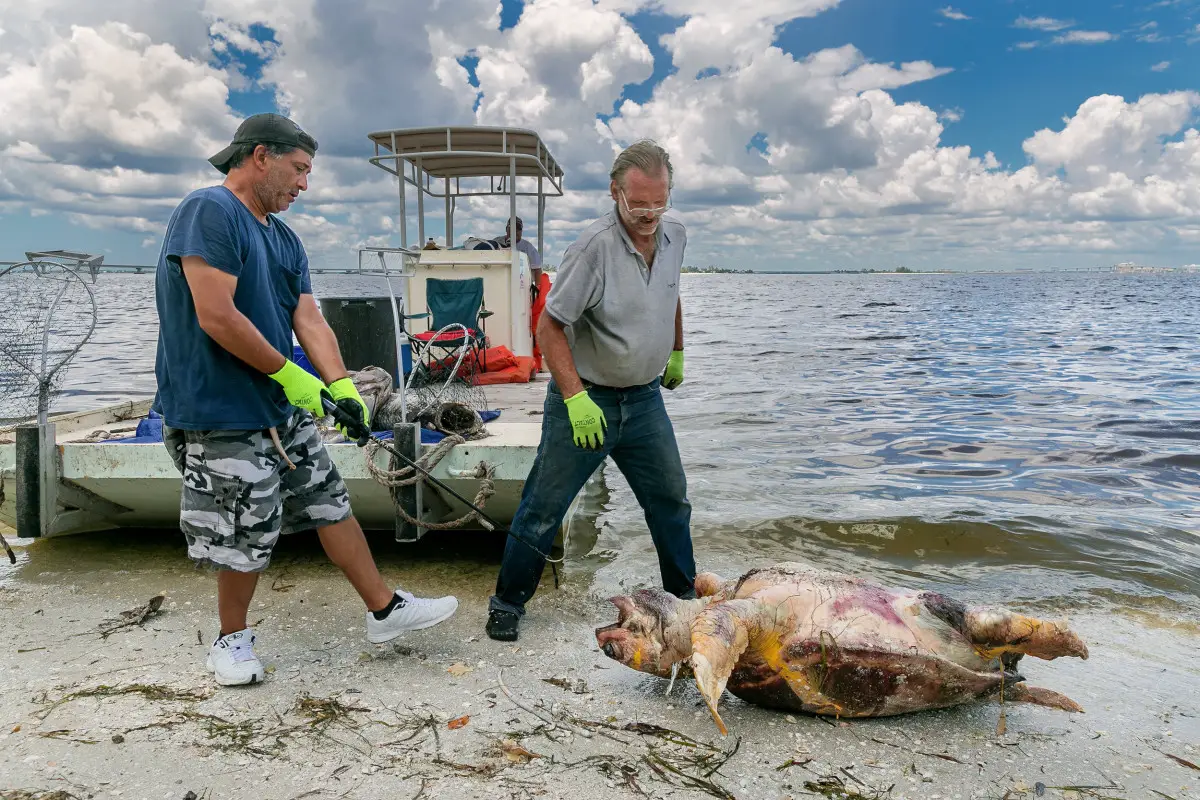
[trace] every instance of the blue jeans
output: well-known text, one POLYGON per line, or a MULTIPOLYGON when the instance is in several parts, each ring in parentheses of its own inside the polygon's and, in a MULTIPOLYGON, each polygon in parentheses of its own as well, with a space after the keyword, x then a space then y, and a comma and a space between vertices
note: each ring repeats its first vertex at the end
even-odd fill
MULTIPOLYGON (((576 446, 564 399, 553 380, 547 389, 541 440, 533 466, 525 482, 522 497, 511 526, 513 533, 548 553, 571 502, 606 457, 610 455, 627 480, 644 513, 658 556, 663 589, 677 596, 694 597, 695 566, 690 530, 691 507, 686 495, 686 480, 673 429, 662 399, 658 378, 646 385, 623 389, 588 387, 588 394, 604 413, 608 425, 601 450, 587 450, 576 446)), ((533 550, 510 536, 505 549, 495 592, 488 607, 523 614, 525 605, 536 592, 546 561, 533 550)))

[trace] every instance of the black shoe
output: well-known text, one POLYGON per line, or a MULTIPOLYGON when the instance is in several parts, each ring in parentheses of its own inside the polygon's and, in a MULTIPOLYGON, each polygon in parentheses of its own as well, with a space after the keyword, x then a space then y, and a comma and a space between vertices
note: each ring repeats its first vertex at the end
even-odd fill
POLYGON ((518 636, 519 615, 513 612, 499 609, 493 609, 489 613, 486 629, 487 634, 491 639, 501 641, 516 641, 518 636))

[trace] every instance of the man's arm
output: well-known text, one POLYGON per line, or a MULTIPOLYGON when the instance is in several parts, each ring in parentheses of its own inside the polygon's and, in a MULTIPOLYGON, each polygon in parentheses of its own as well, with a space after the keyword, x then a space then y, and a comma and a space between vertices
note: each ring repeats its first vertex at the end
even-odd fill
POLYGON ((683 323, 681 298, 677 302, 677 309, 675 323, 675 333, 674 350, 684 350, 683 333, 683 323))
POLYGON ((200 256, 185 256, 182 260, 182 269, 191 293, 201 329, 223 348, 252 367, 268 375, 278 372, 286 361, 286 357, 273 347, 248 318, 237 309, 234 303, 234 294, 237 284, 237 277, 211 266, 200 256))
POLYGON ((326 385, 347 377, 348 373, 342 358, 336 336, 321 313, 313 295, 308 293, 300 294, 299 302, 293 316, 293 329, 307 358, 322 377, 326 385))
MULTIPOLYGON (((525 252, 530 262, 532 283, 532 297, 535 298, 540 292, 540 280, 542 273, 542 261, 540 253, 536 247, 529 242, 525 252)), ((523 238, 522 243, 528 243, 523 238)))
POLYGON ((583 384, 578 374, 564 329, 564 325, 548 313, 542 312, 537 327, 537 341, 547 365, 564 399, 583 391, 583 384))

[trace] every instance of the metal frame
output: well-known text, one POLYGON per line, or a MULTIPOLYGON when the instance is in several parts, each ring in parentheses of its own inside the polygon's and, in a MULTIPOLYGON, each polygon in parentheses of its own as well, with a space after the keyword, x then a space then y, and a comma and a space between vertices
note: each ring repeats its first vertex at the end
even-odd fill
POLYGON ((18 536, 35 538, 48 538, 78 529, 79 525, 98 524, 115 527, 114 518, 132 510, 106 499, 62 477, 61 454, 56 441, 55 425, 52 421, 39 424, 24 424, 16 427, 15 479, 18 536))
MULTIPOLYGON (((510 196, 509 229, 515 228, 515 209, 517 196, 538 198, 538 250, 544 252, 544 217, 546 196, 563 196, 564 172, 537 133, 528 129, 478 126, 458 127, 449 126, 400 129, 370 133, 368 137, 374 144, 375 154, 369 162, 398 178, 401 246, 407 246, 407 205, 405 184, 417 188, 418 248, 424 245, 424 196, 445 199, 446 248, 454 247, 453 223, 456 199, 460 197, 489 196, 510 196), (461 178, 489 178, 488 190, 462 190, 461 178), (537 191, 519 191, 516 185, 518 177, 537 178, 537 191), (471 139, 472 144, 456 147, 455 136, 471 139), (444 135, 444 146, 423 144, 444 135), (440 192, 432 182, 439 177, 443 183, 440 192)), ((514 247, 514 269, 518 264, 514 247)))
MULTIPOLYGON (((564 172, 537 133, 528 129, 481 126, 457 127, 447 126, 398 129, 368 134, 376 154, 368 161, 398 178, 401 251, 408 253, 406 184, 417 188, 418 248, 425 244, 425 197, 444 198, 445 240, 447 249, 454 247, 454 212, 457 198, 476 196, 509 196, 509 231, 515 230, 517 196, 537 197, 537 240, 539 253, 544 253, 544 221, 546 196, 563 196, 564 172), (488 191, 462 190, 461 178, 489 178, 488 191), (518 191, 517 177, 536 178, 537 192, 518 191), (442 192, 436 191, 432 181, 438 178, 442 180, 442 192)), ((520 251, 511 246, 510 319, 517 320, 524 294, 520 289, 520 251)))
MULTIPOLYGON (((407 420, 407 409, 402 351, 405 335, 402 320, 406 318, 407 306, 407 297, 402 291, 399 305, 391 283, 391 277, 386 258, 386 253, 400 253, 405 259, 419 257, 419 252, 405 248, 395 248, 368 246, 359 248, 358 263, 360 273, 366 274, 371 271, 364 271, 362 265, 364 254, 373 253, 378 258, 380 269, 386 285, 391 305, 394 329, 396 362, 394 366, 401 390, 401 420, 407 420)), ((407 265, 401 271, 399 277, 404 278, 412 277, 413 273, 408 270, 407 265)))

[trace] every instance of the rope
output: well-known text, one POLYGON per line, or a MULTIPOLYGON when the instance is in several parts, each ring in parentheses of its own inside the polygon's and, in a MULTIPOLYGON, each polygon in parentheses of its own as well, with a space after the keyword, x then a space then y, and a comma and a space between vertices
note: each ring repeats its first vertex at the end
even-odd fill
MULTIPOLYGON (((394 489, 400 487, 414 485, 422 480, 422 474, 412 467, 405 467, 394 470, 395 460, 393 456, 388 468, 382 468, 376 463, 375 456, 381 448, 375 440, 371 439, 365 447, 368 470, 374 479, 383 486, 394 489)), ((465 443, 466 439, 455 434, 451 434, 442 439, 432 450, 416 459, 415 463, 427 471, 432 470, 456 445, 465 443)))
MULTIPOLYGON (((376 464, 375 457, 380 448, 379 444, 373 440, 365 447, 368 471, 377 482, 390 489, 396 513, 411 525, 431 530, 450 530, 460 528, 480 517, 474 508, 461 517, 445 522, 433 522, 418 520, 407 513, 398 500, 397 488, 418 484, 423 478, 422 474, 413 467, 395 468, 397 459, 392 456, 388 468, 383 468, 376 464)), ((433 449, 416 459, 416 464, 426 471, 431 471, 456 445, 465 443, 466 439, 456 434, 450 434, 435 445, 433 449)), ((494 468, 481 461, 473 477, 480 481, 474 504, 480 510, 484 509, 488 498, 495 495, 494 468)))

